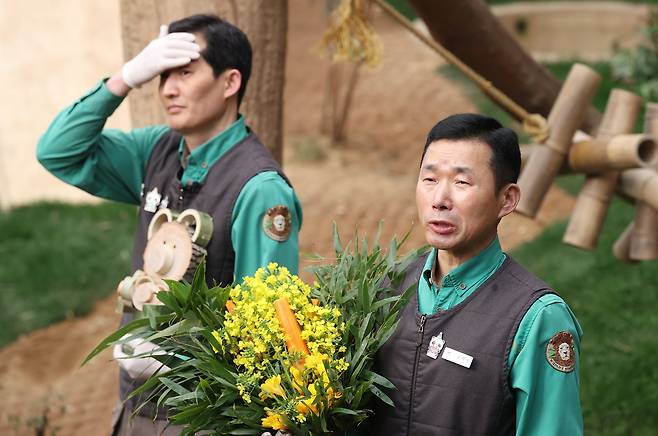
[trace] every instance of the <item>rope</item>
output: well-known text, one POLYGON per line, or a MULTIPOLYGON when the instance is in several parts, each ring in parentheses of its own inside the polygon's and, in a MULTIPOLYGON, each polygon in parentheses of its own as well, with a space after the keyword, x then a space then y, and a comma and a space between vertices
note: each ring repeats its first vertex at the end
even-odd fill
MULTIPOLYGON (((498 89, 489 81, 464 63, 447 49, 415 28, 412 23, 384 0, 369 0, 375 3, 391 17, 413 34, 422 42, 460 70, 465 75, 475 83, 481 90, 495 102, 514 117, 521 121, 523 130, 538 143, 542 143, 549 137, 549 128, 546 120, 541 114, 531 114, 498 89)), ((342 0, 336 14, 337 18, 325 34, 323 38, 323 46, 335 48, 333 60, 338 61, 350 59, 357 59, 365 60, 364 56, 379 47, 379 43, 371 27, 364 18, 362 0, 342 0)), ((379 62, 380 54, 367 58, 366 63, 372 65, 379 62)))

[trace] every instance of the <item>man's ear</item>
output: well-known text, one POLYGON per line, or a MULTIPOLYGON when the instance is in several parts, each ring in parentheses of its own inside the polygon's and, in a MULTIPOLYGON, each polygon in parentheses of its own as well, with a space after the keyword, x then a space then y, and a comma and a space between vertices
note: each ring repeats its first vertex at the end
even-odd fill
POLYGON ((229 98, 237 95, 239 90, 241 86, 242 79, 241 78, 241 73, 236 69, 229 69, 223 73, 225 77, 224 85, 225 87, 224 93, 224 97, 228 99, 229 98))
POLYGON ((515 210, 517 206, 520 199, 521 192, 519 186, 515 183, 509 183, 498 193, 501 206, 498 216, 499 219, 509 214, 515 210))

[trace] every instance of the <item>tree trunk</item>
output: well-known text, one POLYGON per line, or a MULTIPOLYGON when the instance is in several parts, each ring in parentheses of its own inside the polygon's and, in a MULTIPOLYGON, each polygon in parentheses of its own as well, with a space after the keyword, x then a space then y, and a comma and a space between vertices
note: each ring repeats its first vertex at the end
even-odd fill
MULTIPOLYGON (((253 63, 251 75, 241 108, 248 124, 255 131, 277 160, 281 163, 282 153, 283 93, 287 34, 287 0, 214 0, 120 0, 124 56, 127 61, 138 53, 150 40, 157 36, 160 25, 197 13, 213 13, 236 25, 246 33, 253 47, 253 63)), ((129 97, 133 127, 164 123, 165 118, 158 98, 157 79, 144 85, 141 89, 131 92, 129 97)))
MULTIPOLYGON (((446 48, 530 113, 538 113, 547 117, 561 87, 561 82, 544 67, 531 58, 498 21, 484 2, 480 0, 450 0, 439 2, 432 0, 408 0, 411 6, 425 23, 434 39, 446 48)), ((580 129, 592 134, 598 125, 601 114, 591 106, 580 129)))

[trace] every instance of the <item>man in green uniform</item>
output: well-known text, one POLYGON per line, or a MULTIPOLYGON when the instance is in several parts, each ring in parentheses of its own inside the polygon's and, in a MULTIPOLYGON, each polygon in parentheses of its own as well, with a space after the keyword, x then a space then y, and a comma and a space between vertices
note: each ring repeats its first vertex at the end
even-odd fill
POLYGON ((417 283, 417 291, 404 309, 396 332, 377 354, 377 370, 394 383, 397 389, 389 392, 396 408, 381 405, 376 412, 376 433, 388 435, 468 435, 473 434, 582 435, 582 415, 579 400, 579 350, 582 331, 572 311, 552 289, 501 251, 496 229, 500 220, 515 209, 521 194, 516 182, 520 169, 520 153, 516 134, 491 118, 474 114, 457 114, 440 121, 429 133, 423 154, 416 192, 419 217, 431 252, 411 266, 401 290, 417 283))
MULTIPOLYGON (((250 75, 252 51, 246 35, 236 27, 212 15, 194 15, 162 27, 160 35, 109 79, 102 81, 89 92, 59 114, 39 141, 37 159, 55 176, 96 196, 139 205, 140 211, 132 264, 133 271, 141 269, 150 219, 158 210, 167 208, 177 212, 192 208, 212 216, 214 228, 207 250, 207 281, 225 285, 241 281, 244 276, 253 274, 257 268, 275 261, 296 273, 298 268, 298 238, 302 217, 300 204, 289 182, 269 153, 247 126, 239 108, 250 75), (103 128, 106 120, 122 102, 130 90, 159 76, 159 94, 168 123, 124 132, 103 128)), ((115 434, 160 434, 166 426, 166 417, 159 413, 154 421, 155 409, 144 408, 135 419, 129 419, 138 404, 129 400, 124 403, 115 426, 115 434)), ((121 359, 121 399, 141 382, 135 379, 134 363, 146 359, 121 359)), ((176 434, 181 430, 168 427, 165 434, 176 434)), ((122 322, 130 320, 128 313, 122 322)))

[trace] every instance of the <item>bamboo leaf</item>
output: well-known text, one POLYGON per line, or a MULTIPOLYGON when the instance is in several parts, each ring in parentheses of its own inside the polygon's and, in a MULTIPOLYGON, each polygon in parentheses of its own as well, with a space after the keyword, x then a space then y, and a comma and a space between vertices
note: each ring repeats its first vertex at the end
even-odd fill
POLYGON ((356 390, 354 395, 354 399, 352 403, 353 407, 360 407, 363 395, 367 391, 369 391, 369 388, 372 383, 371 381, 366 381, 368 382, 361 382, 359 387, 356 390))
POLYGON ((360 414, 358 413, 360 412, 349 409, 343 408, 335 408, 331 409, 332 414, 337 415, 342 415, 340 414, 355 416, 360 414))
POLYGON ((147 338, 148 341, 153 342, 159 339, 164 338, 170 337, 174 336, 178 334, 189 333, 191 329, 195 326, 192 322, 184 319, 166 328, 155 333, 147 338))
POLYGON ((188 394, 191 392, 190 391, 174 381, 167 377, 159 377, 159 381, 173 391, 180 395, 188 394))
POLYGON ((193 391, 195 392, 188 392, 187 394, 179 395, 175 397, 168 398, 164 403, 167 406, 177 406, 183 403, 191 402, 189 401, 193 399, 196 403, 200 398, 199 392, 193 391))
POLYGON ((182 424, 186 423, 189 418, 194 416, 202 412, 207 408, 207 404, 202 403, 202 404, 190 406, 185 410, 175 414, 170 417, 170 421, 174 424, 182 424))
POLYGON ((374 385, 370 385, 369 388, 370 391, 381 400, 392 407, 394 407, 394 403, 393 402, 388 395, 387 395, 374 385))
POLYGON ((397 296, 391 296, 393 297, 388 297, 377 301, 372 305, 371 310, 374 312, 385 306, 396 302, 401 297, 397 296))
POLYGON ((205 270, 206 272, 205 263, 205 257, 200 263, 195 272, 194 277, 192 283, 191 292, 207 291, 208 289, 206 281, 206 277, 205 270))
POLYGON ((374 372, 370 371, 366 371, 365 373, 369 380, 370 380, 374 383, 387 388, 392 389, 396 389, 395 385, 389 381, 389 380, 382 376, 374 372))
POLYGON ((368 313, 361 323, 361 325, 358 332, 358 336, 357 336, 360 340, 364 338, 366 335, 366 330, 368 330, 371 325, 371 321, 372 313, 368 313))
MULTIPOLYGON (((174 311, 180 311, 181 308, 176 299, 174 294, 170 292, 158 292, 156 295, 157 299, 161 302, 167 307, 174 311)), ((171 286, 168 287, 171 289, 171 286)))

